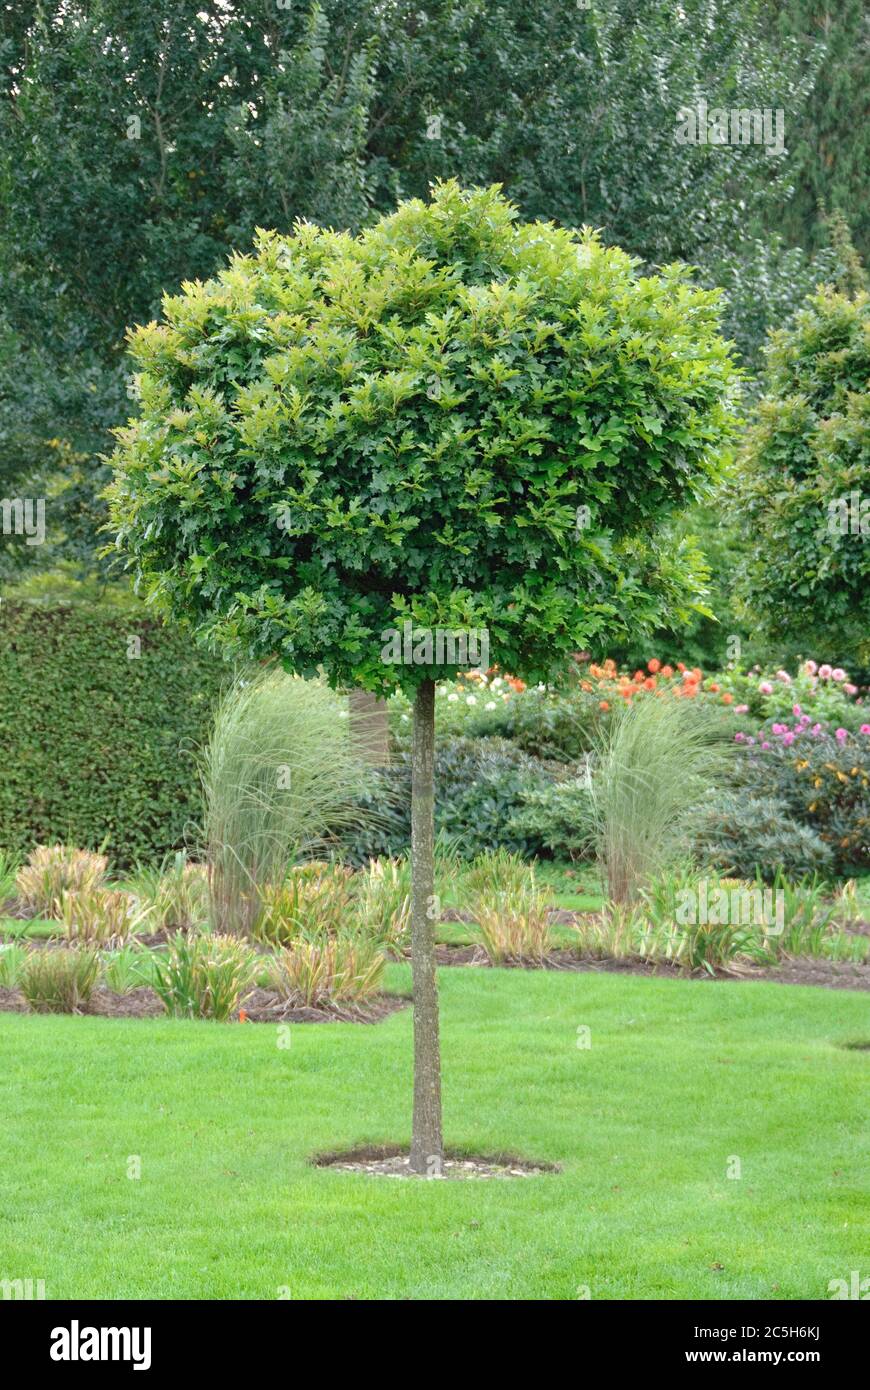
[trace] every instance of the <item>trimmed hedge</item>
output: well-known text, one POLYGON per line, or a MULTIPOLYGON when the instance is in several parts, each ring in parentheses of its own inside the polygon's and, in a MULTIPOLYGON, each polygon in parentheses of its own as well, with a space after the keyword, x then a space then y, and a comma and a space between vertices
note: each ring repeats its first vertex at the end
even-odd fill
POLYGON ((201 817, 194 752, 205 736, 217 695, 230 674, 225 663, 193 647, 188 636, 133 612, 76 605, 49 607, 4 602, 0 614, 0 746, 3 755, 0 782, 0 846, 23 853, 39 842, 65 841, 86 849, 104 846, 114 868, 155 860, 181 845, 201 817))

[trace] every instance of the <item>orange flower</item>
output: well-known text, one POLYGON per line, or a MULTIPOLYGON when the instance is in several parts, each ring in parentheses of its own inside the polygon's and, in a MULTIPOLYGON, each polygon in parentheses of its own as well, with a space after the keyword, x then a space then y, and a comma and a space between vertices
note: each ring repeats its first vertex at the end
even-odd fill
POLYGON ((683 662, 677 662, 677 669, 681 672, 685 672, 687 668, 683 662))
POLYGON ((667 664, 661 668, 661 673, 663 677, 667 679, 673 676, 674 672, 672 667, 667 664))
POLYGON ((661 669, 661 663, 658 658, 654 658, 648 661, 647 666, 650 673, 655 674, 661 669))
POLYGON ((240 1009, 239 1014, 239 1022, 242 1023, 246 1022, 248 1019, 248 1015, 246 1009, 240 1009))
POLYGON ((603 700, 599 702, 599 707, 602 711, 606 711, 610 709, 609 701, 603 700))
POLYGON ((730 692, 725 692, 722 696, 722 700, 726 705, 733 703, 733 696, 730 692))
POLYGON ((648 677, 643 681, 643 686, 646 690, 650 691, 655 690, 656 686, 656 680, 652 677, 648 677))
POLYGON ((592 686, 589 681, 583 680, 581 683, 581 689, 588 692, 592 690, 592 686))
POLYGON ((634 674, 633 679, 636 684, 640 684, 644 679, 644 672, 641 670, 637 670, 634 674))
POLYGON ((708 687, 710 691, 714 693, 718 693, 721 687, 716 683, 714 682, 708 687))
POLYGON ((520 692, 526 689, 525 681, 524 682, 518 678, 512 677, 508 677, 507 682, 515 692, 520 692))
POLYGON ((692 673, 696 681, 700 681, 703 674, 701 668, 695 667, 697 668, 693 668, 692 673))

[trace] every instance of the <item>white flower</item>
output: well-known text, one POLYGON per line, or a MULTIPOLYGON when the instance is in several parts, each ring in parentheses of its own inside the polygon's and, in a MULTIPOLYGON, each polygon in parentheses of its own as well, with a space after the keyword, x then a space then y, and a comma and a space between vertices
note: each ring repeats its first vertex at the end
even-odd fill
POLYGON ((471 706, 476 705, 477 701, 475 695, 468 695, 466 698, 466 705, 471 706))
POLYGON ((448 702, 453 702, 457 701, 458 697, 456 693, 450 693, 447 698, 448 698, 448 702))
POLYGON ((495 677, 491 683, 491 689, 498 689, 503 683, 502 677, 495 677))
POLYGON ((485 708, 487 710, 491 710, 497 708, 496 702, 491 700, 486 703, 485 708))
POLYGON ((409 716, 406 714, 402 714, 400 719, 404 722, 409 722, 409 716))

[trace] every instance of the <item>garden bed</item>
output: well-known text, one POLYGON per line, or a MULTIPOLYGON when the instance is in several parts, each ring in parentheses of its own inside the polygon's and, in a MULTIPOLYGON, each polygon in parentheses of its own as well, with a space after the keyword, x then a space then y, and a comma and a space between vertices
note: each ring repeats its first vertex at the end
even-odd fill
MULTIPOLYGON (((374 1024, 409 1006, 411 1002, 408 996, 384 993, 377 995, 363 1005, 351 1004, 296 1008, 285 1005, 276 992, 257 988, 247 996, 235 1019, 245 1023, 288 1023, 347 1022, 374 1024)), ((112 1018, 167 1018, 166 1011, 157 993, 148 986, 139 986, 121 994, 104 987, 97 988, 79 1012, 83 1015, 112 1018)), ((0 1012, 32 1013, 23 995, 15 990, 0 987, 0 1012)))
POLYGON ((870 962, 835 961, 807 956, 779 962, 774 966, 759 966, 747 963, 729 971, 689 970, 667 962, 652 962, 622 958, 603 958, 584 956, 570 949, 553 950, 541 961, 506 961, 494 968, 482 946, 441 944, 436 949, 436 960, 439 967, 467 966, 488 968, 624 974, 694 981, 749 981, 754 980, 838 989, 870 990, 870 962))

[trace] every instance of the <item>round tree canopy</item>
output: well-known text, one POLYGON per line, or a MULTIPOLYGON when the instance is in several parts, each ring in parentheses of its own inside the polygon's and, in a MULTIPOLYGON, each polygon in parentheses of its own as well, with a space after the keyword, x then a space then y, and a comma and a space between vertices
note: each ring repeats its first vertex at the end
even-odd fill
POLYGON ((436 186, 430 202, 410 201, 356 237, 300 222, 289 236, 262 231, 252 254, 236 256, 222 273, 164 300, 164 321, 135 330, 130 341, 140 372, 141 415, 120 433, 109 503, 116 539, 143 590, 169 615, 191 622, 202 639, 254 657, 275 655, 301 673, 322 665, 331 680, 383 692, 454 672, 463 662, 462 648, 427 646, 420 634, 467 634, 471 662, 484 644, 487 659, 530 679, 547 679, 577 647, 600 647, 630 629, 662 623, 699 600, 697 556, 667 543, 667 515, 704 492, 733 423, 729 402, 736 374, 718 328, 718 294, 697 289, 678 265, 646 278, 624 251, 603 247, 595 234, 521 222, 497 188, 465 192, 452 182, 436 186))

